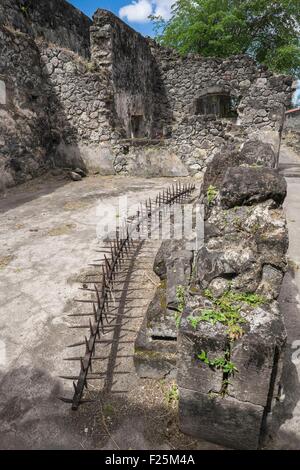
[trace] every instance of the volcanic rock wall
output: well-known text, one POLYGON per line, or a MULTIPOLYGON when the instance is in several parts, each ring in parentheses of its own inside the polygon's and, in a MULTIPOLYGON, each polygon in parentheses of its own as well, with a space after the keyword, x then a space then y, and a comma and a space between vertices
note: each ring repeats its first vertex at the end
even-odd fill
POLYGON ((48 111, 48 98, 45 92, 45 85, 41 68, 39 51, 33 39, 29 35, 0 26, 0 40, 1 44, 0 67, 1 98, 0 103, 0 189, 24 181, 38 175, 47 167, 49 154, 51 146, 50 125, 48 111))
POLYGON ((90 41, 89 28, 93 22, 88 17, 64 0, 1 0, 0 7, 0 23, 27 34, 36 38, 43 38, 48 41, 73 51, 85 57, 89 57, 90 51, 90 41))
POLYGON ((175 152, 187 165, 192 173, 201 173, 222 145, 229 143, 235 143, 239 145, 248 139, 258 139, 272 144, 274 151, 278 154, 285 109, 290 105, 293 87, 292 77, 275 76, 263 66, 258 66, 250 57, 241 55, 232 57, 225 60, 220 59, 206 58, 191 54, 186 57, 182 57, 174 51, 159 46, 153 42, 152 48, 165 90, 165 98, 168 103, 168 109, 173 112, 166 114, 162 108, 160 114, 160 128, 164 134, 169 135, 169 144, 175 152), (197 108, 197 103, 201 98, 212 95, 219 96, 229 96, 234 107, 234 116, 220 117, 210 114, 201 114, 197 108))
POLYGON ((286 181, 272 167, 273 163, 265 151, 265 162, 259 161, 264 154, 263 147, 255 154, 255 142, 251 154, 249 146, 240 153, 231 155, 232 167, 222 167, 217 176, 214 171, 221 159, 217 155, 209 166, 205 177, 202 194, 205 206, 204 245, 196 255, 193 281, 186 293, 185 304, 178 335, 178 373, 177 380, 180 394, 179 409, 180 427, 186 433, 233 448, 242 449, 257 449, 261 444, 265 434, 267 416, 272 410, 279 396, 286 332, 277 300, 287 264, 288 234, 282 204, 286 195, 286 181))
POLYGON ((286 118, 285 122, 283 135, 284 143, 294 149, 298 153, 300 153, 300 108, 286 112, 286 118))
POLYGON ((238 150, 246 140, 258 139, 270 143, 277 157, 285 108, 289 105, 293 88, 291 78, 274 75, 263 67, 259 67, 247 56, 238 56, 223 60, 190 55, 183 58, 174 51, 160 47, 153 41, 140 35, 111 13, 103 10, 97 10, 92 21, 63 0, 1 0, 0 7, 1 46, 0 78, 1 134, 1 185, 11 185, 35 176, 51 164, 66 167, 79 167, 104 174, 118 173, 145 176, 186 176, 190 174, 201 175, 222 144, 234 144, 238 150), (24 91, 24 79, 34 88, 29 106, 25 98, 20 105, 19 97, 24 91), (12 133, 12 126, 19 128, 18 132, 12 133), (32 120, 28 111, 35 113, 32 120), (3 119, 8 114, 11 120, 3 119))

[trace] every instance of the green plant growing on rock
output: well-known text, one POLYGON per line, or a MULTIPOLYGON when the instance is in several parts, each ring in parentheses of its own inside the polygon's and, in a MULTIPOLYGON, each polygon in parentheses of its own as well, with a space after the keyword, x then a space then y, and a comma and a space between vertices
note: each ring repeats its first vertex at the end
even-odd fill
POLYGON ((222 370, 223 372, 224 373, 229 375, 234 376, 235 373, 238 373, 238 370, 234 363, 230 360, 230 351, 228 350, 225 351, 224 356, 216 358, 212 360, 209 359, 207 354, 206 352, 202 350, 201 353, 196 355, 197 359, 206 364, 211 368, 213 369, 222 370))
POLYGON ((234 292, 230 290, 227 290, 220 299, 220 302, 223 303, 227 301, 227 300, 231 302, 240 302, 245 303, 252 307, 257 307, 262 305, 266 303, 267 299, 263 296, 254 293, 234 292))
POLYGON ((212 185, 210 185, 207 190, 207 199, 209 204, 210 204, 214 201, 218 194, 218 191, 216 187, 212 185))
POLYGON ((229 348, 224 352, 224 356, 218 357, 212 360, 207 355, 206 351, 202 350, 201 353, 196 354, 196 358, 205 364, 209 367, 214 370, 221 370, 223 374, 222 385, 220 392, 214 392, 215 395, 221 395, 223 398, 228 392, 228 388, 230 384, 230 377, 232 377, 239 372, 236 366, 230 359, 231 353, 229 348))
POLYGON ((179 392, 177 384, 173 383, 175 384, 172 384, 165 394, 165 398, 168 404, 174 405, 177 404, 177 403, 179 399, 179 392))
POLYGON ((174 315, 176 325, 177 329, 179 328, 181 320, 182 314, 184 310, 186 302, 185 297, 186 290, 184 286, 180 285, 176 287, 176 297, 178 302, 177 311, 174 315))
POLYGON ((189 316, 187 319, 193 328, 196 329, 201 321, 208 322, 214 325, 219 322, 223 324, 228 327, 227 333, 230 339, 236 339, 244 334, 244 332, 240 325, 247 322, 241 315, 238 308, 231 306, 224 306, 223 304, 220 310, 214 309, 204 309, 201 311, 201 315, 195 316, 189 316))
POLYGON ((200 315, 194 316, 190 316, 186 319, 195 330, 201 321, 208 322, 214 325, 219 322, 227 327, 227 333, 229 340, 228 346, 222 357, 218 357, 212 360, 208 356, 207 352, 203 350, 196 354, 196 359, 204 363, 213 370, 221 370, 223 375, 221 390, 217 392, 211 390, 210 396, 218 395, 223 397, 228 393, 228 389, 231 384, 229 379, 239 372, 237 367, 231 360, 231 344, 238 339, 245 333, 242 327, 243 324, 247 323, 246 319, 241 315, 241 311, 243 304, 248 305, 253 308, 260 306, 267 302, 266 298, 255 293, 235 292, 231 290, 232 286, 229 285, 228 290, 224 292, 222 296, 218 297, 214 296, 211 290, 207 289, 203 290, 203 295, 210 300, 212 307, 210 308, 200 309, 200 315))
POLYGON ((86 66, 86 71, 90 73, 93 73, 98 71, 98 67, 96 63, 94 61, 90 61, 85 64, 86 66))

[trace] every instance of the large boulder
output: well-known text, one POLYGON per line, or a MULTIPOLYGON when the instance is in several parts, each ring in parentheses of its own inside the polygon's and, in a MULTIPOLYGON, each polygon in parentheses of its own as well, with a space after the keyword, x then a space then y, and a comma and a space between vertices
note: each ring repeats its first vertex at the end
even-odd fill
POLYGON ((273 151, 272 146, 268 143, 262 142, 255 140, 250 140, 244 144, 241 150, 240 155, 242 160, 244 164, 253 165, 257 165, 270 168, 275 168, 277 163, 276 158, 275 152, 273 151))
POLYGON ((275 202, 277 206, 281 205, 286 197, 287 189, 287 185, 285 180, 275 169, 244 167, 237 167, 233 168, 228 168, 221 185, 220 194, 220 200, 221 206, 228 209, 236 206, 249 205, 265 201, 271 199, 275 202))
POLYGON ((210 186, 214 186, 218 190, 222 184, 223 178, 226 172, 229 167, 250 166, 260 166, 270 168, 275 168, 276 164, 276 156, 270 144, 255 140, 250 140, 244 144, 240 150, 233 145, 224 146, 213 158, 207 166, 203 181, 202 189, 202 193, 205 194, 210 186))
POLYGON ((232 166, 239 166, 241 163, 241 158, 240 154, 236 148, 232 145, 227 147, 224 146, 213 158, 207 166, 205 174, 203 179, 202 190, 201 190, 203 194, 206 194, 209 186, 212 186, 219 189, 227 169, 232 166))

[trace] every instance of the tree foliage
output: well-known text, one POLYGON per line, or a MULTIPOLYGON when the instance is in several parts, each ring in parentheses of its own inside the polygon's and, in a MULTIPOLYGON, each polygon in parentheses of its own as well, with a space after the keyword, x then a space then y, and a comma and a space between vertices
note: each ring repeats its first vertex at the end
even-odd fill
POLYGON ((204 56, 227 57, 236 54, 246 53, 253 57, 260 63, 264 63, 276 72, 300 75, 300 7, 299 0, 283 0, 279 1, 265 0, 178 0, 173 7, 173 15, 169 21, 165 21, 158 17, 151 17, 155 24, 157 38, 162 45, 174 47, 184 54, 191 52, 200 54, 204 56))

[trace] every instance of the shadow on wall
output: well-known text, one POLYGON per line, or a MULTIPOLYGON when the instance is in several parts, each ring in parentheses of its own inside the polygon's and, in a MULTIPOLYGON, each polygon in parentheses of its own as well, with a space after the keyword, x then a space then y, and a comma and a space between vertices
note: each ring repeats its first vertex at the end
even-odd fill
POLYGON ((73 139, 74 145, 74 166, 79 166, 84 169, 84 164, 77 144, 78 140, 77 132, 72 126, 68 120, 62 105, 53 86, 42 68, 42 63, 39 49, 32 38, 11 28, 0 27, 1 42, 3 39, 4 47, 0 62, 1 96, 0 113, 1 137, 0 144, 1 148, 0 163, 0 191, 4 191, 8 187, 28 181, 40 175, 55 164, 54 157, 57 145, 64 139, 73 139))
POLYGON ((80 168, 86 172, 87 170, 79 145, 79 140, 78 129, 72 125, 67 115, 59 94, 56 92, 55 87, 48 74, 47 67, 44 67, 43 71, 46 91, 47 95, 47 106, 51 140, 47 146, 52 168, 53 167, 58 167, 68 169, 80 168))
POLYGON ((157 63, 154 57, 153 64, 153 77, 155 77, 153 84, 153 93, 155 97, 155 101, 153 121, 153 132, 154 138, 165 138, 167 139, 172 137, 173 113, 171 105, 163 78, 161 72, 159 65, 157 63))

